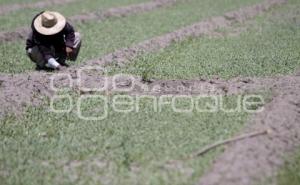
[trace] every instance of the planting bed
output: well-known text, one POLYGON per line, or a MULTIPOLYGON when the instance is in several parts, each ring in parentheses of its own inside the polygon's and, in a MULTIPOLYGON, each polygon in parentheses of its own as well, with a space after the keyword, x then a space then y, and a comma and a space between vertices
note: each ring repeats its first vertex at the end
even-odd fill
POLYGON ((290 173, 299 176, 297 166, 292 168, 286 159, 300 148, 300 90, 299 51, 300 3, 296 0, 272 0, 239 2, 235 0, 228 2, 159 0, 133 5, 108 9, 100 14, 85 14, 72 17, 86 37, 80 64, 76 64, 59 72, 28 71, 30 65, 13 68, 7 63, 8 57, 23 58, 19 41, 9 42, 3 38, 1 47, 13 52, 2 52, 4 63, 0 77, 0 152, 0 182, 7 184, 193 184, 214 185, 220 184, 231 185, 280 184, 297 184, 299 177, 289 176, 290 173), (239 135, 264 130, 269 131, 262 135, 234 142, 218 148, 198 157, 185 158, 196 151, 215 142, 239 135), (209 102, 199 96, 217 97, 222 108, 214 112, 200 112, 197 108, 190 111, 177 112, 189 109, 190 98, 206 108, 209 102), (250 106, 252 111, 263 110, 257 114, 244 110, 224 112, 224 106, 229 110, 239 106, 248 107, 240 101, 250 95, 264 99, 258 106, 250 106), (117 96, 132 99, 138 106, 119 103, 128 112, 117 112, 115 106, 115 100, 117 96), (163 98, 167 101, 157 111, 153 101, 163 98), (176 103, 177 111, 171 106, 175 97, 180 97, 176 103), (85 119, 105 115, 104 119, 92 120, 85 119), (98 91, 92 88, 104 87, 106 81, 107 85, 104 91, 98 91), (56 112, 51 109, 70 109, 64 112, 56 112), (98 33, 104 34, 94 41, 92 39, 98 33), (67 88, 57 93, 55 88, 67 88), (195 12, 200 7, 204 10, 200 13, 195 12), (120 30, 116 28, 121 25, 125 28, 120 30), (103 44, 112 46, 100 48, 103 44), (100 23, 92 19, 101 19, 100 23))
MULTIPOLYGON (((220 0, 216 3, 209 0, 197 1, 199 0, 189 0, 189 3, 177 3, 172 6, 167 8, 163 8, 142 14, 138 16, 133 15, 125 18, 108 20, 99 23, 98 21, 90 21, 84 24, 77 24, 76 26, 77 30, 81 32, 87 45, 83 44, 82 53, 79 57, 78 61, 81 63, 91 59, 111 53, 120 48, 127 47, 133 44, 138 43, 156 36, 170 32, 193 23, 215 15, 220 15, 237 8, 258 2, 258 0, 245 1, 241 2, 238 0, 230 0, 230 2, 225 2, 220 0)), ((24 54, 24 42, 17 42, 10 43, 5 42, 0 45, 1 51, 6 51, 0 53, 0 57, 6 59, 0 64, 4 65, 0 69, 3 72, 22 72, 34 68, 32 64, 24 54), (15 62, 19 62, 16 67, 15 62)))
MULTIPOLYGON (((82 13, 84 14, 76 15, 72 16, 68 18, 71 23, 74 22, 78 23, 82 22, 83 23, 87 21, 92 20, 102 21, 109 18, 114 17, 124 17, 133 14, 150 11, 154 9, 162 7, 171 5, 177 2, 177 0, 160 0, 158 1, 153 1, 146 3, 137 4, 125 6, 123 7, 111 8, 102 12, 82 13)), ((30 28, 26 27, 20 27, 13 31, 4 32, 0 33, 0 42, 9 42, 16 41, 20 39, 26 39, 30 31, 30 28)))
POLYGON ((66 4, 70 2, 72 2, 75 0, 48 0, 46 1, 38 2, 34 2, 20 3, 4 5, 0 6, 0 15, 2 15, 15 11, 26 8, 44 8, 51 5, 57 5, 66 4))

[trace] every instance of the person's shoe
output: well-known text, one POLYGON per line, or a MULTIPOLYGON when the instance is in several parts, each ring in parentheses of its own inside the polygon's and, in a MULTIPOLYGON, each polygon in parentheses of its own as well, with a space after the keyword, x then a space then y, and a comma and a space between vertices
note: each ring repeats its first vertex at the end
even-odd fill
POLYGON ((59 62, 61 66, 68 67, 70 67, 68 66, 70 65, 65 62, 59 62))
POLYGON ((35 69, 37 71, 53 71, 53 69, 45 66, 43 67, 37 65, 35 69))
POLYGON ((42 67, 37 65, 35 68, 35 70, 40 71, 45 69, 45 67, 42 67))

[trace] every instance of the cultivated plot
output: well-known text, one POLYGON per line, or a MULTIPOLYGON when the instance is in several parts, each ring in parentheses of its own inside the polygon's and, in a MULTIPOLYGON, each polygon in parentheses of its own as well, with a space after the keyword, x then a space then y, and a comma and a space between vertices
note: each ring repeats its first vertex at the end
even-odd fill
MULTIPOLYGON (((0 112, 0 180, 6 184, 200 184, 208 185, 227 184, 233 185, 270 184, 299 184, 298 161, 297 154, 291 162, 291 157, 300 148, 300 99, 299 54, 300 3, 296 0, 253 0, 241 1, 237 0, 221 1, 192 0, 172 1, 135 1, 88 1, 75 3, 55 8, 59 11, 65 11, 67 16, 72 15, 77 28, 84 36, 84 45, 80 54, 79 63, 58 72, 33 72, 33 66, 23 53, 23 38, 8 40, 3 39, 0 45, 1 49, 0 101, 1 105, 0 112), (207 153, 196 155, 199 150, 217 142, 250 133, 261 133, 207 151, 207 153), (102 4, 101 14, 94 14, 102 4)), ((25 25, 25 19, 17 18, 32 12, 30 7, 14 13, 9 13, 0 18, 5 34, 25 25), (7 23, 9 15, 16 15, 15 22, 7 23)))

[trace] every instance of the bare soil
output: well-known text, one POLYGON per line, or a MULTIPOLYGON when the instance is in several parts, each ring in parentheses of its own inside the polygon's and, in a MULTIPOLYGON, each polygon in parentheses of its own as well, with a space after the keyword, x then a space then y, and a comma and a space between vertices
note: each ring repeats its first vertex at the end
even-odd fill
MULTIPOLYGON (((229 80, 213 79, 209 80, 205 79, 185 80, 158 80, 149 82, 145 82, 140 78, 135 77, 133 81, 128 78, 122 77, 115 80, 117 87, 126 89, 133 86, 132 90, 127 93, 134 94, 153 94, 157 95, 170 94, 202 94, 206 95, 213 94, 225 94, 223 95, 257 92, 258 90, 271 91, 274 95, 273 100, 265 106, 265 111, 254 116, 243 132, 248 132, 266 129, 272 129, 271 134, 248 139, 230 145, 220 157, 215 162, 213 166, 200 180, 199 184, 212 185, 218 184, 231 185, 249 185, 265 179, 265 178, 274 176, 283 163, 283 157, 300 145, 300 73, 293 75, 280 76, 269 78, 237 78, 229 80)), ((81 85, 76 81, 79 79, 78 70, 78 66, 64 70, 60 73, 32 72, 32 73, 14 75, 4 74, 0 75, 0 117, 12 112, 18 114, 22 113, 27 106, 32 105, 41 105, 44 101, 44 97, 50 97, 55 93, 50 87, 50 77, 59 74, 69 74, 73 83, 72 89, 81 94, 90 93, 96 93, 93 91, 86 91, 81 87, 101 87, 104 82, 104 77, 99 75, 99 71, 87 71, 81 78, 81 85)), ((240 9, 219 17, 214 17, 210 19, 159 37, 154 38, 131 47, 114 52, 96 60, 92 60, 81 66, 103 66, 114 63, 122 66, 135 57, 143 53, 149 52, 153 52, 168 46, 173 42, 183 40, 189 37, 193 37, 208 34, 221 27, 227 27, 236 22, 242 22, 277 5, 284 3, 287 0, 267 0, 264 3, 240 9)), ((67 87, 69 83, 69 79, 65 76, 55 78, 54 86, 67 87)), ((110 94, 114 92, 112 85, 113 78, 109 77, 107 90, 110 94)))
MULTIPOLYGON (((125 17, 133 14, 137 14, 145 12, 152 11, 152 10, 164 7, 171 6, 177 2, 180 1, 186 1, 184 0, 153 0, 149 2, 119 7, 111 8, 102 12, 98 12, 86 13, 78 15, 75 15, 69 18, 70 21, 76 23, 83 23, 87 21, 94 20, 103 21, 109 18, 116 17, 125 17)), ((4 32, 0 32, 0 43, 3 42, 11 42, 23 39, 27 39, 26 38, 30 32, 30 27, 20 27, 12 31, 4 32)))
POLYGON ((26 27, 22 27, 15 29, 17 30, 6 32, 0 32, 0 43, 9 42, 11 42, 23 39, 23 40, 26 39, 30 32, 30 26, 26 27))
POLYGON ((300 76, 296 76, 292 78, 288 78, 277 84, 273 91, 275 95, 270 103, 266 105, 264 111, 254 116, 244 131, 245 132, 255 131, 265 129, 271 129, 271 134, 248 139, 233 144, 225 150, 224 154, 217 159, 210 171, 200 179, 200 185, 217 185, 221 184, 228 185, 250 185, 262 183, 267 179, 270 179, 270 184, 276 184, 276 173, 280 167, 284 164, 284 156, 293 152, 296 148, 300 146, 300 76))
MULTIPOLYGON (((178 30, 143 42, 128 48, 122 49, 98 59, 92 60, 85 63, 81 67, 103 66, 114 63, 114 64, 123 65, 134 58, 144 53, 157 51, 168 46, 173 42, 183 40, 189 37, 196 37, 214 32, 215 29, 223 27, 228 27, 233 23, 238 22, 236 21, 242 22, 259 14, 270 9, 272 7, 286 2, 286 0, 265 0, 263 3, 247 7, 242 8, 238 10, 227 13, 223 16, 215 17, 209 19, 178 30)), ((29 105, 34 105, 39 102, 42 97, 51 95, 50 84, 50 78, 54 73, 33 72, 33 73, 13 75, 8 75, 4 74, 0 75, 0 101, 1 105, 0 112, 2 115, 6 112, 10 112, 18 113, 22 112, 23 108, 29 105)), ((219 83, 219 86, 225 91, 230 91, 230 87, 223 80, 218 80, 216 81, 210 81, 214 86, 219 83)), ((70 74, 75 79, 77 78, 76 73, 80 66, 75 66, 60 72, 70 74)), ((88 82, 92 87, 96 81, 98 84, 101 78, 97 73, 89 76, 88 82)), ((178 81, 174 80, 175 81, 158 81, 156 86, 165 86, 178 84, 178 81)), ((204 86, 209 83, 205 81, 200 80, 198 86, 204 86)), ((188 82, 180 81, 179 83, 191 84, 188 82)), ((60 85, 64 85, 62 81, 60 85)))
POLYGON ((19 115, 28 105, 40 105, 43 101, 45 97, 50 97, 55 93, 51 86, 50 82, 51 76, 55 78, 53 82, 55 89, 69 88, 70 78, 72 82, 72 88, 70 89, 82 94, 88 94, 97 93, 96 91, 90 90, 85 90, 87 87, 91 89, 104 87, 104 83, 106 80, 107 84, 105 91, 110 93, 117 92, 120 88, 129 94, 142 95, 146 94, 159 96, 162 95, 231 95, 253 93, 260 91, 265 92, 271 92, 279 87, 284 88, 289 85, 286 81, 297 81, 299 77, 297 76, 281 76, 270 78, 237 78, 229 80, 214 79, 208 80, 203 79, 185 80, 159 80, 151 82, 144 82, 140 77, 128 77, 124 76, 106 77, 101 76, 97 70, 85 70, 81 73, 80 82, 78 82, 79 78, 79 74, 77 70, 71 71, 71 70, 66 73, 58 73, 60 74, 36 72, 27 74, 9 75, 0 75, 0 102, 1 106, 0 111, 0 115, 4 115, 13 112, 19 115))
POLYGON ((47 1, 42 1, 34 3, 18 3, 14 4, 2 5, 0 7, 0 15, 8 14, 8 13, 22 9, 29 8, 44 8, 48 6, 54 5, 58 5, 70 3, 76 1, 74 0, 45 0, 47 1))

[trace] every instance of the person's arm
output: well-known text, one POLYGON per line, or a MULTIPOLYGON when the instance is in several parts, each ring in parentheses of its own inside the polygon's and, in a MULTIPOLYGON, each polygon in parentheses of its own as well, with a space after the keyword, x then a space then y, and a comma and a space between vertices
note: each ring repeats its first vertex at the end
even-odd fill
POLYGON ((66 25, 64 29, 64 33, 65 37, 66 47, 73 49, 74 47, 75 36, 75 32, 73 26, 68 23, 66 23, 66 25))
POLYGON ((31 31, 26 40, 26 49, 25 47, 26 51, 29 51, 27 50, 31 48, 34 47, 33 34, 33 32, 31 31))
POLYGON ((60 64, 54 59, 52 55, 53 55, 51 48, 51 46, 44 43, 43 45, 41 41, 40 43, 40 39, 38 39, 35 35, 34 37, 33 31, 29 36, 29 37, 26 42, 27 54, 29 55, 31 52, 31 48, 36 45, 39 49, 39 50, 42 54, 46 62, 46 66, 53 69, 58 69, 60 66, 60 64))
POLYGON ((34 31, 34 21, 38 16, 44 12, 45 11, 43 11, 39 13, 35 16, 34 17, 31 24, 31 30, 26 40, 26 50, 27 52, 29 48, 30 49, 37 45, 37 41, 36 43, 37 40, 35 38, 36 36, 34 35, 36 35, 34 31))
POLYGON ((38 37, 37 39, 37 36, 32 32, 31 32, 28 37, 26 41, 26 48, 27 54, 30 54, 31 52, 31 48, 34 48, 32 47, 37 46, 42 54, 45 60, 47 61, 52 58, 53 58, 51 48, 49 45, 43 44, 42 43, 38 37))
POLYGON ((53 53, 52 49, 51 51, 51 45, 46 41, 48 40, 44 40, 44 36, 40 35, 34 31, 30 34, 30 39, 27 39, 27 46, 25 47, 36 46, 37 46, 43 57, 44 57, 45 61, 47 61, 51 58, 54 58, 53 53), (34 45, 31 45, 32 44, 34 45))

